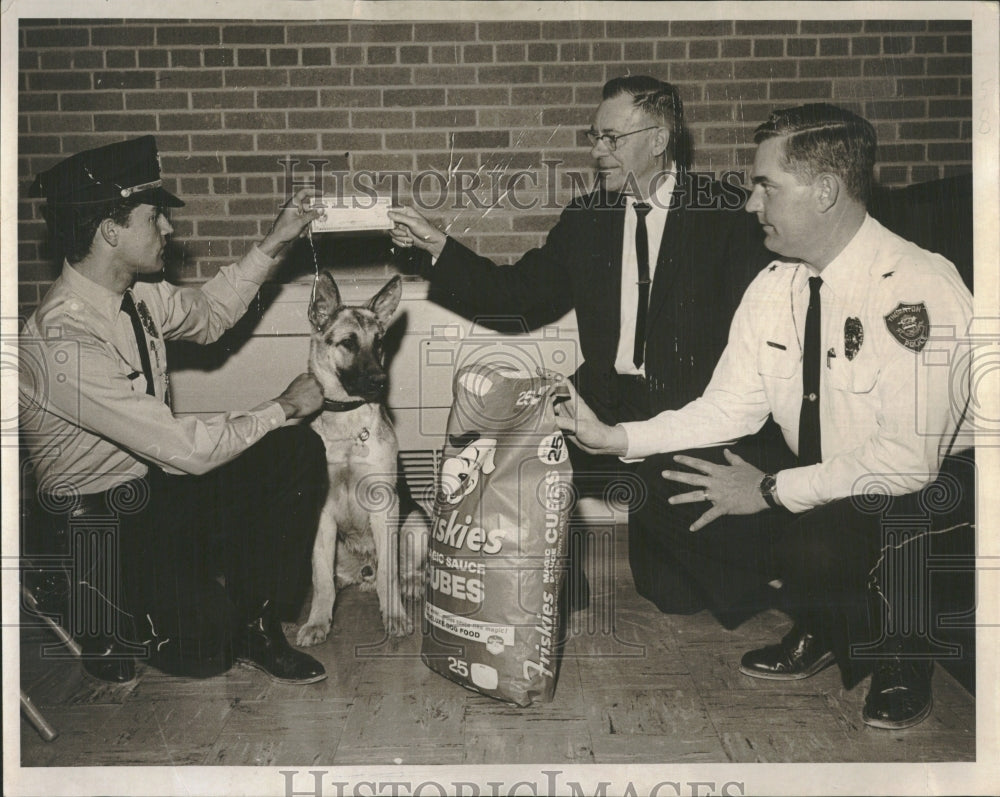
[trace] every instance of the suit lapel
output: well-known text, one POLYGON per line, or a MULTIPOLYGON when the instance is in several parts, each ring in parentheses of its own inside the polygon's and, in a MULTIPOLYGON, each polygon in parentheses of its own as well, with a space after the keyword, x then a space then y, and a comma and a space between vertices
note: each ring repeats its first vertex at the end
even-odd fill
POLYGON ((677 279, 678 260, 676 256, 681 250, 689 194, 686 188, 686 179, 681 172, 675 186, 666 220, 657 258, 657 263, 652 285, 646 328, 647 336, 653 322, 677 279))
POLYGON ((608 309, 614 318, 608 320, 614 324, 611 328, 618 329, 621 323, 621 287, 625 197, 620 195, 616 198, 611 196, 606 205, 598 210, 600 218, 596 220, 602 233, 599 237, 604 248, 600 262, 605 265, 595 288, 603 289, 603 294, 609 298, 608 309))

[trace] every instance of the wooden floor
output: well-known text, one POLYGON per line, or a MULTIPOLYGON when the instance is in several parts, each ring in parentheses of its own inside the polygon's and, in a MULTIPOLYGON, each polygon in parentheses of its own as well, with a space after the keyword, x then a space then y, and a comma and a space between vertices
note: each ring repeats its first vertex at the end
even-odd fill
POLYGON ((144 666, 133 683, 116 688, 89 680, 76 661, 42 659, 40 646, 53 644, 52 636, 36 627, 22 630, 22 685, 61 735, 53 742, 45 743, 22 717, 21 726, 22 766, 439 764, 486 763, 608 764, 686 762, 930 762, 975 760, 975 700, 940 666, 934 676, 935 707, 930 719, 908 731, 890 732, 866 728, 859 718, 868 682, 846 692, 835 667, 798 683, 768 682, 744 677, 736 669, 743 651, 777 639, 789 625, 781 613, 768 612, 728 632, 708 613, 685 617, 665 616, 635 594, 624 556, 624 532, 607 530, 598 535, 610 553, 589 566, 593 595, 589 610, 574 614, 555 698, 550 704, 518 709, 466 690, 428 670, 419 660, 420 634, 396 642, 383 639, 375 595, 348 589, 339 595, 333 637, 312 651, 330 672, 327 681, 308 686, 276 685, 256 670, 237 667, 225 675, 204 680, 170 677, 144 666))

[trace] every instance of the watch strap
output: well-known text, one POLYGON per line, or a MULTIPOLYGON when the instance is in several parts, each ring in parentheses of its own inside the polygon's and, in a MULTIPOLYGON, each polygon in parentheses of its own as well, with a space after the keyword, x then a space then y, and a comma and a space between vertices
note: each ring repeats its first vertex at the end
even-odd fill
POLYGON ((776 499, 776 479, 774 474, 765 474, 760 483, 760 491, 762 496, 769 507, 773 509, 779 508, 780 506, 776 499))

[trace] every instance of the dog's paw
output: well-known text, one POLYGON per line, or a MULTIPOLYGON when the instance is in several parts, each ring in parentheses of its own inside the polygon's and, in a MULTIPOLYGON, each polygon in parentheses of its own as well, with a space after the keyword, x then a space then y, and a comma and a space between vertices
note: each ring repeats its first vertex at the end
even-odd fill
POLYGON ((383 616, 383 620, 386 630, 389 635, 398 637, 407 636, 413 633, 414 625, 408 616, 404 614, 398 615, 389 615, 383 616))
POLYGON ((327 639, 330 629, 330 623, 309 623, 300 628, 296 636, 296 644, 301 647, 307 647, 320 644, 327 639))

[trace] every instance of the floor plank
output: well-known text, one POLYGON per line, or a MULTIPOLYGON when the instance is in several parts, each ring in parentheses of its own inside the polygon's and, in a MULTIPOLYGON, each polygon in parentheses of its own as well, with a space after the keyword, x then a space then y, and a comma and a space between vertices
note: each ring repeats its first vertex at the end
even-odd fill
MULTIPOLYGON (((309 686, 278 685, 256 670, 239 665, 223 675, 205 679, 174 678, 142 665, 134 683, 113 687, 88 678, 77 661, 42 658, 40 648, 52 639, 42 628, 21 629, 22 684, 61 736, 45 744, 25 720, 20 724, 23 766, 111 766, 145 764, 217 765, 536 764, 638 764, 734 762, 836 762, 975 761, 976 701, 940 666, 934 672, 935 710, 927 721, 908 731, 887 732, 866 728, 860 718, 868 681, 847 690, 834 666, 805 681, 783 683, 747 678, 737 670, 743 652, 778 640, 791 625, 781 612, 767 611, 730 630, 708 613, 668 617, 635 593, 628 570, 623 529, 603 549, 615 552, 615 561, 597 574, 591 607, 570 617, 555 696, 550 703, 518 708, 470 691, 432 672, 420 659, 421 633, 389 639, 382 628, 376 595, 349 588, 338 595, 333 631, 325 643, 308 650, 327 668, 328 679, 309 686)), ((294 623, 285 630, 294 639, 294 623)))

